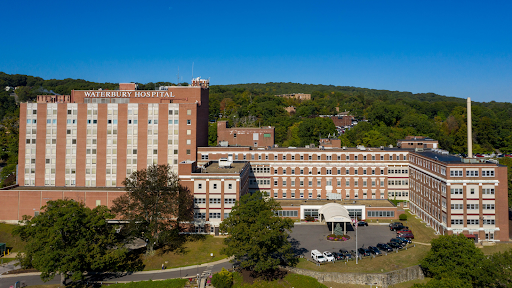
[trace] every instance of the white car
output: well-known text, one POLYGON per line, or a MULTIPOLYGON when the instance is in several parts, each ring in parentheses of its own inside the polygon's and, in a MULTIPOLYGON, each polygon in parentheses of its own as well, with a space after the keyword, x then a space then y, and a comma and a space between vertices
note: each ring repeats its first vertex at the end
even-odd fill
POLYGON ((311 253, 311 255, 312 259, 320 263, 328 261, 323 255, 320 251, 316 250, 312 250, 311 253))
POLYGON ((327 261, 331 262, 335 261, 335 259, 331 252, 327 251, 325 251, 324 253, 323 251, 323 256, 325 257, 327 261))

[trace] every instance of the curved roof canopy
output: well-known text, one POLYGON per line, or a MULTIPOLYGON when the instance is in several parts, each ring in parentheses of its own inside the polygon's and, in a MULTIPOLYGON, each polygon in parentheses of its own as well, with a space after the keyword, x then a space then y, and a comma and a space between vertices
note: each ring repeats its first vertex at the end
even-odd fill
POLYGON ((339 204, 335 203, 330 203, 321 207, 318 212, 319 214, 323 214, 326 222, 352 222, 352 220, 349 215, 348 210, 343 206, 339 204))

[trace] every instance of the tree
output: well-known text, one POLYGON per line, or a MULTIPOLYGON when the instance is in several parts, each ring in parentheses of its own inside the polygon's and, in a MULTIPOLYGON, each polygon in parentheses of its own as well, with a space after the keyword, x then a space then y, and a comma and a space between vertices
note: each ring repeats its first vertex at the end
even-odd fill
POLYGON ((122 220, 127 221, 127 223, 123 230, 130 240, 131 237, 143 237, 147 242, 147 254, 153 254, 155 246, 164 245, 177 235, 180 230, 179 222, 184 221, 190 221, 193 217, 193 199, 191 195, 190 190, 180 185, 177 175, 170 171, 170 165, 152 165, 145 169, 133 172, 122 184, 125 186, 127 193, 115 199, 112 207, 112 211, 118 214, 122 220))
MULTIPOLYGON (((476 247, 471 239, 467 239, 463 234, 457 235, 441 236, 431 241, 431 249, 425 258, 421 261, 421 265, 427 272, 427 276, 431 277, 438 280, 457 278, 469 283, 474 287, 488 287, 495 279, 496 270, 492 268, 492 264, 490 260, 484 256, 483 252, 476 247)), ((434 286, 425 286, 429 288, 434 286)))
POLYGON ((265 198, 261 192, 258 191, 252 194, 245 194, 235 205, 232 209, 229 217, 222 222, 219 229, 224 233, 228 233, 228 237, 223 241, 227 247, 222 249, 222 253, 231 256, 235 256, 235 260, 240 261, 241 266, 246 269, 251 270, 257 273, 272 272, 281 264, 294 265, 297 260, 292 249, 291 245, 287 240, 288 234, 294 226, 292 219, 279 217, 274 213, 282 208, 273 198, 265 198))
POLYGON ((61 274, 61 281, 64 285, 68 276, 72 281, 79 281, 84 279, 84 272, 98 272, 123 270, 122 264, 127 258, 127 250, 123 248, 116 234, 116 226, 108 224, 107 220, 115 217, 106 206, 99 206, 91 210, 82 203, 71 200, 58 200, 54 201, 48 201, 41 214, 32 218, 28 215, 23 216, 22 225, 18 226, 13 230, 13 234, 20 236, 22 240, 27 242, 24 253, 17 256, 23 268, 33 267, 41 272, 41 279, 46 282, 54 278, 56 274, 61 274))
POLYGON ((221 271, 220 272, 213 275, 212 280, 211 282, 214 287, 219 288, 228 288, 232 287, 233 283, 233 273, 232 273, 228 271, 223 267, 221 271))

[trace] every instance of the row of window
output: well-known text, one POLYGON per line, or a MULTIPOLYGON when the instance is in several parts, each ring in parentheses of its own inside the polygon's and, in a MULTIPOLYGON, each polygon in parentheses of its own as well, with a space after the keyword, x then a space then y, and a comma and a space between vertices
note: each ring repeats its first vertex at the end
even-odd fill
POLYGON ((370 217, 389 217, 393 218, 395 214, 395 212, 393 211, 376 211, 371 210, 367 211, 367 216, 370 217))
MULTIPOLYGON (((466 204, 466 209, 471 210, 478 210, 479 208, 479 204, 466 204)), ((464 206, 464 204, 451 204, 451 209, 454 210, 462 210, 464 206)), ((495 208, 495 204, 483 204, 482 207, 485 210, 494 210, 495 208)))
MULTIPOLYGON (((203 188, 203 184, 202 183, 198 183, 198 189, 202 189, 203 188)), ((216 183, 214 183, 212 188, 214 189, 214 190, 218 188, 218 184, 216 183)), ((233 184, 229 183, 228 185, 228 189, 232 189, 233 188, 233 184)))
MULTIPOLYGON (((479 219, 467 219, 466 222, 467 225, 479 225, 479 219)), ((454 225, 462 225, 464 224, 464 220, 462 219, 451 219, 451 224, 454 225)), ((484 225, 495 225, 495 219, 484 219, 483 222, 484 225)))
POLYGON ((298 211, 294 210, 277 210, 279 211, 275 211, 275 214, 280 217, 298 217, 298 211))
MULTIPOLYGON (((450 176, 453 177, 463 177, 463 170, 450 170, 450 176)), ((466 170, 466 176, 469 177, 478 177, 479 175, 479 171, 477 170, 466 170)), ((494 170, 482 170, 482 176, 485 177, 494 177, 494 170)))
MULTIPOLYGON (((490 195, 494 195, 495 193, 495 189, 493 188, 486 188, 482 189, 482 194, 490 195)), ((452 188, 451 190, 451 194, 456 195, 462 195, 463 193, 463 188, 452 188)), ((473 188, 470 189, 470 194, 475 194, 475 189, 473 188)))

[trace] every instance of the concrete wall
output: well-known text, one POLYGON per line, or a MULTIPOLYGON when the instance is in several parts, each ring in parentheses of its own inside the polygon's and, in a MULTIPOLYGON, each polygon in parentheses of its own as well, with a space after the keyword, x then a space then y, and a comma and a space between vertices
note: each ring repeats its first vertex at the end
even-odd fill
POLYGON ((347 284, 368 285, 372 284, 384 287, 388 287, 400 283, 418 279, 424 279, 424 275, 422 270, 419 265, 410 267, 385 273, 348 273, 326 272, 319 272, 308 270, 289 267, 285 268, 290 272, 315 278, 320 282, 334 282, 342 284, 347 284))

